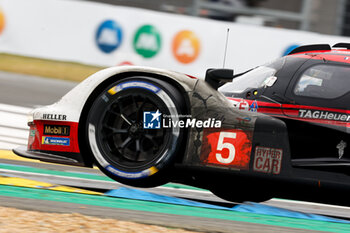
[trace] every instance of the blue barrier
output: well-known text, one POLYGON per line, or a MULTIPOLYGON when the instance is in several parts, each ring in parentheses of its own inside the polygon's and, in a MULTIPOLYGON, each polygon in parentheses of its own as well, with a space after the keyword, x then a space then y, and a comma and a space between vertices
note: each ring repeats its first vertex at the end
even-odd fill
POLYGON ((324 216, 315 214, 309 214, 285 209, 251 202, 246 202, 242 204, 237 205, 231 208, 224 207, 216 205, 212 205, 180 198, 173 197, 161 195, 130 188, 120 187, 122 188, 111 190, 105 193, 106 196, 139 200, 148 201, 171 204, 189 206, 206 208, 222 210, 230 211, 245 212, 260 214, 277 216, 284 217, 296 218, 310 220, 314 220, 330 222, 345 223, 350 223, 350 221, 343 220, 324 216))
POLYGON ((157 202, 164 203, 180 205, 198 207, 208 208, 215 209, 222 209, 229 210, 229 208, 227 208, 219 206, 207 204, 199 202, 187 200, 185 199, 167 196, 147 192, 140 190, 122 187, 121 188, 113 190, 111 190, 105 193, 105 195, 115 197, 133 199, 140 200, 157 202))

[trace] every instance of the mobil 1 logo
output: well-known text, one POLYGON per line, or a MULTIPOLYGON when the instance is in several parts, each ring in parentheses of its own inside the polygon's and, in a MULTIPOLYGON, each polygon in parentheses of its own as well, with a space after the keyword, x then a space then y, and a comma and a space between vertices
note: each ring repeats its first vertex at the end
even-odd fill
POLYGON ((70 134, 70 126, 58 125, 44 125, 44 135, 48 135, 63 136, 69 136, 70 134))

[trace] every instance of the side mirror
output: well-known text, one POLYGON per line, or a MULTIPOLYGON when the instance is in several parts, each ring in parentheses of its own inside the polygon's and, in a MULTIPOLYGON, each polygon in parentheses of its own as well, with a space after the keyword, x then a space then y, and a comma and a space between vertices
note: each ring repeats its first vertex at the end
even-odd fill
POLYGON ((208 69, 206 72, 205 81, 216 90, 225 83, 230 82, 233 80, 234 76, 234 71, 231 69, 208 69))

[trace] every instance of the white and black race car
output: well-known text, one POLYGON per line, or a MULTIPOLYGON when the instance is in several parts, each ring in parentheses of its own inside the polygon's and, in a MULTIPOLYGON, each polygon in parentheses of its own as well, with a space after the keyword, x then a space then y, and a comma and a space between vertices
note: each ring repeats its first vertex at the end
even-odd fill
POLYGON ((350 45, 341 43, 332 48, 328 45, 315 45, 298 47, 287 56, 265 65, 260 66, 242 74, 234 75, 232 70, 222 69, 209 69, 205 81, 183 74, 164 70, 142 67, 114 67, 97 72, 78 85, 55 104, 33 110, 29 121, 30 129, 28 148, 18 148, 13 151, 21 156, 45 161, 90 167, 95 164, 108 176, 121 183, 139 187, 152 187, 172 181, 208 189, 218 196, 231 201, 241 201, 248 200, 261 201, 274 197, 341 203, 346 202, 350 194, 349 122, 350 78, 350 45))

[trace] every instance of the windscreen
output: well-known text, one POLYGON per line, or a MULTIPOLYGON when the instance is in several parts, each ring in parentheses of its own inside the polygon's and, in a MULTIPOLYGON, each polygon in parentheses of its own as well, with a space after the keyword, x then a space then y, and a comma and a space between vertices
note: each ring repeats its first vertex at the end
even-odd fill
POLYGON ((276 72, 283 67, 284 62, 285 58, 280 58, 270 63, 257 67, 242 75, 233 79, 233 81, 222 86, 218 90, 226 95, 231 94, 239 94, 246 91, 246 90, 257 89, 261 88, 265 86, 272 86, 277 79, 275 76, 276 72))

